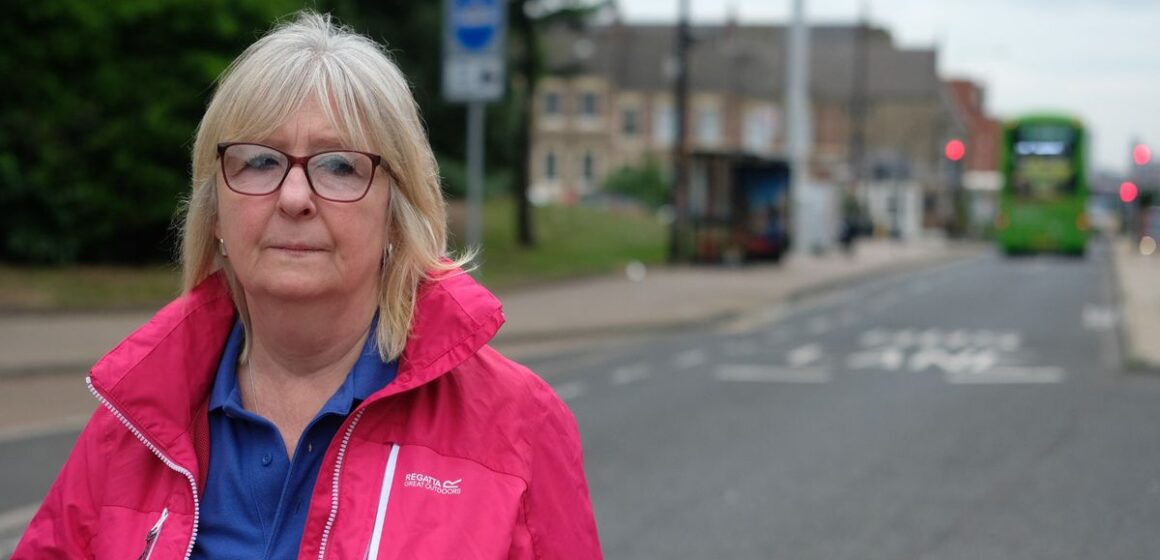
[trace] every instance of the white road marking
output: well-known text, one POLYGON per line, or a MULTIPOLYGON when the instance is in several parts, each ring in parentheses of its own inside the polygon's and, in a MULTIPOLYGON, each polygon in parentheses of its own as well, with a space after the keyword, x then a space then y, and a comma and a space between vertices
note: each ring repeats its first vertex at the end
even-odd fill
POLYGON ((786 364, 795 368, 805 366, 817 361, 824 356, 821 345, 817 344, 809 344, 795 348, 786 354, 786 364))
POLYGON ((583 395, 586 391, 585 387, 582 382, 575 381, 573 382, 567 382, 554 386, 554 390, 559 398, 565 401, 570 401, 583 395))
POLYGON ((969 332, 964 329, 959 329, 946 334, 942 344, 951 349, 958 349, 969 345, 971 340, 969 332))
POLYGON ((1100 331, 1113 329, 1117 321, 1117 317, 1115 311, 1108 306, 1090 305, 1084 307, 1082 314, 1084 327, 1090 330, 1095 330, 1100 331))
POLYGON ((1006 352, 1017 351, 1023 344, 1023 335, 1013 331, 994 331, 983 329, 972 331, 961 329, 951 331, 935 328, 921 329, 907 328, 892 330, 874 328, 861 333, 859 340, 861 346, 869 348, 886 345, 891 345, 903 348, 915 347, 920 348, 942 348, 957 349, 970 347, 995 349, 1006 352))
POLYGON ((815 368, 784 368, 743 364, 724 364, 717 367, 714 373, 715 378, 721 381, 730 382, 794 383, 827 383, 830 379, 830 374, 826 371, 815 368))
POLYGON ((943 332, 936 328, 931 328, 920 332, 917 336, 917 343, 922 346, 937 346, 942 344, 943 340, 943 332))
POLYGON ((982 373, 997 365, 998 357, 994 351, 987 349, 967 349, 957 352, 952 352, 936 347, 923 348, 911 355, 909 369, 914 372, 919 372, 932 367, 951 374, 964 373, 982 373))
POLYGON ((1059 383, 1063 380, 1065 375, 1062 368, 1054 366, 1028 367, 1012 367, 1002 366, 979 372, 950 372, 946 374, 945 378, 948 383, 955 384, 1042 384, 1059 383))
POLYGON ((889 346, 884 348, 854 353, 848 356, 846 362, 848 369, 876 369, 890 371, 899 371, 905 363, 905 354, 899 347, 889 346))
POLYGON ((610 376, 613 384, 618 385, 625 385, 648 378, 651 374, 651 368, 646 364, 635 364, 637 365, 626 366, 618 368, 612 372, 610 376))
POLYGON ((680 369, 688 369, 704 365, 708 360, 708 356, 707 352, 701 349, 686 350, 675 356, 673 362, 674 366, 680 369))

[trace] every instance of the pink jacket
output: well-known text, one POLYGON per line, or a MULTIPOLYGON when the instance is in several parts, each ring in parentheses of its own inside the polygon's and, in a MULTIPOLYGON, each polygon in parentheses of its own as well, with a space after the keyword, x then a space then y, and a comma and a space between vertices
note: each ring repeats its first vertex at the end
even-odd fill
MULTIPOLYGON (((312 497, 299 555, 303 559, 590 559, 602 557, 582 464, 580 439, 572 414, 542 379, 486 346, 504 320, 498 300, 465 274, 421 286, 413 328, 394 382, 367 399, 350 415, 328 449, 312 497)), ((14 553, 13 559, 187 559, 197 537, 199 504, 208 458, 208 397, 220 355, 234 319, 234 310, 221 277, 214 276, 185 297, 170 304, 93 366, 88 385, 101 404, 83 431, 68 460, 14 553)))

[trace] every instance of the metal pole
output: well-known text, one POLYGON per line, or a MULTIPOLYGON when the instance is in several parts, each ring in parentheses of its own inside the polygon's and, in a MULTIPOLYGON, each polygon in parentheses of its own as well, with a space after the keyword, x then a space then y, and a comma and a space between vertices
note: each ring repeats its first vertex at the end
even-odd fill
POLYGON ((862 10, 855 34, 854 49, 852 56, 853 64, 850 105, 850 122, 851 132, 849 142, 849 157, 848 162, 853 196, 864 206, 868 206, 868 193, 863 182, 866 124, 868 104, 869 27, 868 4, 863 1, 862 10))
POLYGON ((688 53, 691 41, 689 26, 689 0, 680 0, 676 44, 676 62, 677 72, 674 87, 674 104, 675 134, 673 152, 673 167, 674 173, 671 197, 673 213, 673 220, 670 226, 670 234, 668 256, 669 262, 676 262, 681 256, 681 247, 680 238, 685 221, 688 174, 687 123, 686 118, 687 112, 689 84, 688 79, 688 53))
MULTIPOLYGON (((484 149, 485 105, 481 102, 473 101, 468 104, 467 141, 467 186, 468 204, 466 224, 466 236, 467 246, 478 250, 482 257, 482 216, 484 165, 483 157, 484 149)), ((482 269, 482 262, 477 258, 477 271, 482 269)))
POLYGON ((809 168, 811 115, 808 96, 809 82, 809 37, 804 15, 804 0, 793 0, 788 58, 786 99, 787 125, 787 149, 791 162, 791 189, 793 205, 792 225, 794 251, 800 253, 807 252, 807 223, 818 220, 822 216, 806 216, 806 192, 809 168))

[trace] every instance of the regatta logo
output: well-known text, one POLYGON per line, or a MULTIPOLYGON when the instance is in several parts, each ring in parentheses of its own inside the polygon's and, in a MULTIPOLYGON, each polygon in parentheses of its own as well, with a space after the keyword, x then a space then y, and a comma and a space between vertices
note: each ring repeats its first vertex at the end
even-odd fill
POLYGON ((462 491, 459 485, 463 479, 449 480, 441 480, 431 476, 419 473, 409 473, 405 476, 404 487, 409 487, 420 488, 443 495, 459 495, 462 491))

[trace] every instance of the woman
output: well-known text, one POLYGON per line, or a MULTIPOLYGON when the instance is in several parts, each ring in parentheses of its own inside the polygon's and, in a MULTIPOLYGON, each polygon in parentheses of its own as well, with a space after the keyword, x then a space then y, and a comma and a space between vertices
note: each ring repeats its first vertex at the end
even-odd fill
POLYGON ((193 183, 182 236, 185 294, 103 358, 90 373, 89 387, 101 403, 16 551, 14 558, 599 558, 599 544, 583 471, 577 428, 568 410, 541 379, 486 346, 504 320, 497 300, 445 257, 445 220, 436 165, 404 77, 378 46, 314 13, 305 13, 260 39, 227 69, 200 125, 193 151, 193 183))

